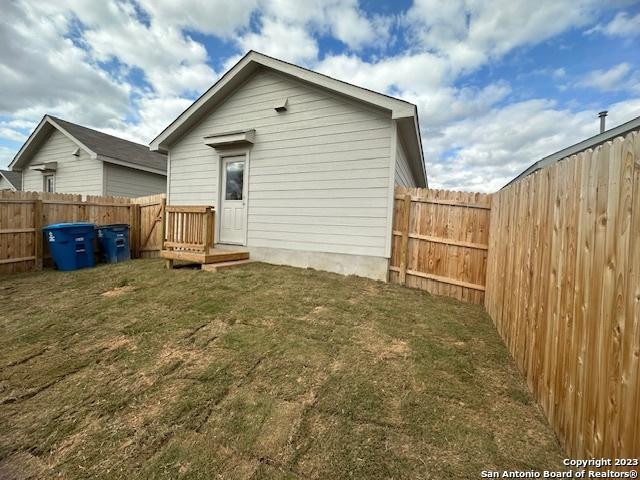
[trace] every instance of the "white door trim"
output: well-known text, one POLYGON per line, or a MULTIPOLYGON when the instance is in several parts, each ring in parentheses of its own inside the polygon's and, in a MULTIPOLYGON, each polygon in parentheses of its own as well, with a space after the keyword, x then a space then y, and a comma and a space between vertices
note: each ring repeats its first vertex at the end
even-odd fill
POLYGON ((220 241, 221 223, 221 208, 225 186, 223 183, 224 175, 224 159, 230 157, 245 156, 245 162, 243 184, 243 196, 245 213, 244 224, 244 233, 242 242, 229 244, 246 246, 248 234, 249 190, 249 172, 250 158, 249 149, 243 148, 241 149, 228 149, 218 155, 218 185, 217 206, 215 214, 215 243, 224 243, 220 241))

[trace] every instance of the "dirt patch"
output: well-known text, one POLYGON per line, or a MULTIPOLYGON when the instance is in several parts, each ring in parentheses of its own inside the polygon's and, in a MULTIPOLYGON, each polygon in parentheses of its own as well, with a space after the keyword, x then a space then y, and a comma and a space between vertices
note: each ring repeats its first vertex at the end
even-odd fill
POLYGON ((256 444, 256 453, 259 458, 266 458, 282 462, 291 456, 294 452, 291 443, 294 435, 301 421, 304 405, 300 403, 286 402, 282 402, 273 408, 272 414, 265 422, 259 434, 259 438, 256 444))
POLYGON ((104 341, 101 345, 104 349, 108 352, 114 351, 122 348, 126 348, 133 351, 137 349, 137 346, 133 340, 126 336, 123 335, 111 338, 104 341))
POLYGON ((360 335, 356 342, 366 351, 374 355, 376 359, 382 361, 407 358, 410 352, 410 348, 406 341, 388 336, 381 333, 371 327, 363 327, 358 329, 360 335))
POLYGON ((324 313, 327 309, 327 307, 323 305, 320 305, 315 307, 305 315, 302 318, 302 320, 307 321, 313 321, 315 320, 324 313))
POLYGON ((101 296, 104 297, 110 298, 114 297, 118 297, 135 290, 135 287, 134 287, 130 285, 125 285, 127 286, 117 287, 115 288, 102 293, 101 296))

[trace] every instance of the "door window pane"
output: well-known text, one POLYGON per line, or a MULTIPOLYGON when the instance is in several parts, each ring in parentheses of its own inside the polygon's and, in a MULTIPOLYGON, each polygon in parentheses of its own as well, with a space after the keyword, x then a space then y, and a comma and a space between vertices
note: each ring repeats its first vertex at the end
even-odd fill
POLYGON ((54 193, 55 191, 55 176, 53 175, 48 175, 44 176, 44 189, 43 187, 44 192, 50 193, 54 193))
POLYGON ((243 188, 244 161, 237 161, 235 162, 228 162, 225 164, 226 172, 225 199, 228 200, 242 200, 243 188))

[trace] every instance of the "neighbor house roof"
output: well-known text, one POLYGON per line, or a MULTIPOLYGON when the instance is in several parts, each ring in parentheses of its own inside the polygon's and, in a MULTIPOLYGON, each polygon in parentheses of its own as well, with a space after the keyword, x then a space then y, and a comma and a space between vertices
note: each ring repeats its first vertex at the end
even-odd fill
POLYGON ((22 176, 20 172, 13 171, 7 170, 0 170, 0 177, 4 177, 7 182, 11 184, 14 189, 19 190, 21 189, 22 180, 22 176))
POLYGON ((93 158, 109 163, 121 165, 140 170, 166 175, 166 155, 150 151, 147 146, 133 142, 66 121, 46 114, 34 131, 21 148, 10 165, 12 169, 20 169, 24 167, 53 129, 57 129, 84 150, 93 158))
POLYGON ((613 128, 605 131, 573 145, 558 151, 541 159, 531 165, 516 177, 501 188, 505 188, 510 185, 543 168, 564 158, 578 153, 588 149, 596 147, 619 136, 623 136, 632 131, 636 130, 640 130, 640 116, 630 121, 613 128))
POLYGON ((249 51, 208 90, 181 114, 150 143, 150 150, 167 152, 169 147, 232 92, 261 67, 273 70, 336 93, 374 106, 389 111, 392 118, 398 121, 399 132, 403 137, 411 158, 420 158, 420 164, 417 173, 421 174, 426 185, 426 174, 416 105, 412 103, 345 82, 254 51, 249 51))

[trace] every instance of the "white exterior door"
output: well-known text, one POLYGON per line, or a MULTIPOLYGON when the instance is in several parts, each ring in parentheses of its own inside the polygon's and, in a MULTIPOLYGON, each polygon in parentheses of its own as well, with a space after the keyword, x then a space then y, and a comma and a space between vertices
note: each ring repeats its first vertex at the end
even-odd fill
POLYGON ((246 187, 245 171, 246 161, 244 154, 239 156, 225 157, 222 158, 222 178, 219 221, 220 225, 219 243, 239 244, 242 245, 246 242, 246 187))

